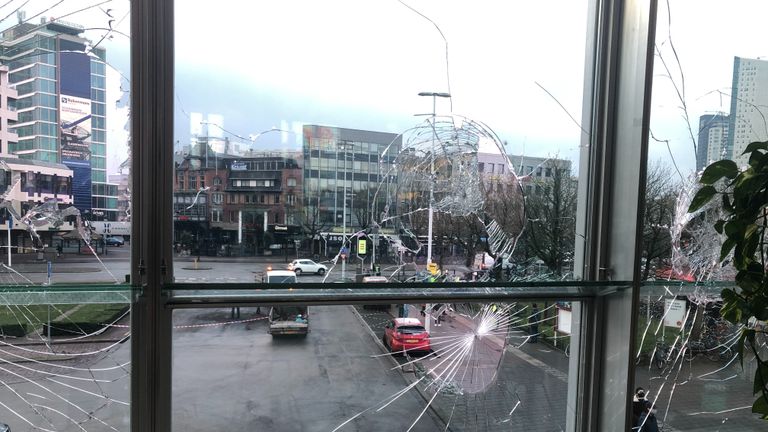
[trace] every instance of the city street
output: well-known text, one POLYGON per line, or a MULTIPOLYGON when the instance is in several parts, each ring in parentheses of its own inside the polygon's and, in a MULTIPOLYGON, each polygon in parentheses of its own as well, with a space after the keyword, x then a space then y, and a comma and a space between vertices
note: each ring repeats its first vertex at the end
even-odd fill
MULTIPOLYGON (((306 338, 274 338, 268 334, 265 320, 233 325, 183 328, 174 331, 173 429, 180 432, 204 432, 218 430, 251 432, 256 430, 291 431, 329 431, 361 412, 369 410, 342 429, 347 431, 378 430, 404 431, 414 422, 426 404, 415 391, 407 393, 380 412, 375 412, 387 399, 403 389, 406 382, 387 357, 371 357, 380 351, 349 306, 317 307, 309 309, 311 332, 306 338)), ((174 326, 226 322, 230 316, 228 310, 181 310, 174 313, 174 326)), ((424 415, 413 431, 435 431, 441 428, 429 415, 424 415)), ((241 319, 253 318, 256 310, 243 308, 241 319)))
MULTIPOLYGON (((311 307, 311 333, 305 338, 273 338, 267 332, 266 320, 253 309, 242 309, 241 322, 232 323, 229 310, 181 310, 174 313, 173 356, 173 430, 186 432, 275 430, 280 431, 329 431, 360 413, 364 413, 339 430, 406 430, 424 408, 426 402, 414 391, 406 393, 380 412, 374 411, 405 387, 406 382, 388 357, 372 357, 379 349, 349 306, 311 307)), ((13 431, 33 430, 31 424, 54 431, 77 431, 128 430, 129 366, 121 366, 129 361, 130 343, 124 343, 86 359, 49 362, 69 368, 84 368, 75 370, 25 362, 0 366, 0 378, 5 385, 0 390, 0 421, 10 424, 13 431)), ((428 414, 415 425, 414 431, 433 431, 441 428, 428 414)), ((104 349, 106 345, 84 344, 91 350, 104 349)), ((60 347, 56 351, 71 352, 73 347, 60 347)))
MULTIPOLYGON (((98 255, 98 259, 91 254, 64 254, 57 258, 54 253, 46 253, 43 260, 37 260, 33 254, 13 255, 12 267, 18 274, 4 268, 0 269, 0 284, 24 284, 30 281, 35 284, 47 284, 47 261, 52 263, 51 283, 106 283, 125 282, 125 275, 130 274, 130 248, 128 244, 122 247, 108 247, 107 254, 98 255)), ((176 282, 203 283, 249 283, 261 280, 262 274, 270 267, 276 270, 283 270, 294 257, 241 257, 235 258, 202 256, 199 262, 195 263, 195 257, 185 256, 174 258, 174 274, 176 282)), ((326 281, 336 282, 342 279, 342 268, 340 264, 334 267, 331 262, 323 262, 329 269, 326 281)), ((304 274, 299 278, 300 282, 322 282, 325 276, 304 274)), ((359 267, 359 263, 346 265, 346 277, 351 278, 359 267)))

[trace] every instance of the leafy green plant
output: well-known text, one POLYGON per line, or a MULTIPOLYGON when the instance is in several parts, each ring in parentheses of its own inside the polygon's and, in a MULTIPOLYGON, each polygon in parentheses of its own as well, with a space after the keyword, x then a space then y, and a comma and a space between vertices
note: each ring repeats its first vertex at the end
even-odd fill
POLYGON ((733 160, 716 161, 705 168, 700 180, 703 185, 695 195, 688 209, 689 213, 697 212, 718 195, 721 199, 724 217, 715 223, 714 229, 725 237, 720 253, 720 262, 724 261, 733 252, 731 264, 736 271, 735 282, 739 289, 724 289, 721 294, 723 301, 722 316, 730 322, 744 326, 737 344, 737 350, 743 368, 744 350, 751 350, 757 363, 753 385, 754 394, 760 394, 752 406, 752 412, 760 414, 763 419, 768 419, 768 360, 761 357, 757 337, 766 333, 765 322, 768 318, 768 273, 766 269, 766 260, 768 253, 766 239, 768 224, 768 142, 751 142, 742 155, 749 154, 749 165, 741 170, 733 160))

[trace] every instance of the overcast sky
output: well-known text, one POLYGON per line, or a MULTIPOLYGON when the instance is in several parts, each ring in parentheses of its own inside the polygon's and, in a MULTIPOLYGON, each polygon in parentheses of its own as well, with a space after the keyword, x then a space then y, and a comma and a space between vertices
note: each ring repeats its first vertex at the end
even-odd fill
MULTIPOLYGON (((438 25, 448 42, 448 64, 445 43, 434 24, 396 0, 366 1, 353 0, 235 1, 184 0, 176 4, 176 136, 181 146, 190 140, 190 113, 221 114, 225 130, 245 137, 275 127, 299 131, 300 124, 309 123, 401 133, 423 119, 414 115, 432 112, 432 99, 416 96, 423 91, 450 92, 453 112, 485 123, 509 144, 508 153, 538 156, 558 156, 577 160, 581 130, 569 116, 581 120, 587 1, 547 0, 533 2, 482 0, 469 2, 426 0, 407 2, 438 25)), ((768 3, 762 0, 690 1, 671 0, 671 27, 664 1, 660 2, 657 43, 680 92, 684 86, 688 113, 695 133, 701 114, 729 110, 733 55, 755 58, 768 55, 763 21, 768 14, 768 3), (685 74, 680 76, 668 32, 685 74)), ((692 170, 696 162, 676 91, 657 57, 655 71, 652 128, 656 137, 670 141, 670 150, 683 171, 692 170)), ((121 21, 130 6, 128 0, 115 0, 64 19, 89 26, 88 37, 98 42, 109 22, 122 33, 129 33, 129 19, 121 21)), ((109 167, 113 170, 126 156, 124 124, 128 111, 121 109, 110 113, 109 167)), ((128 39, 116 33, 101 43, 107 49, 110 63, 122 72, 128 72, 128 39)), ((298 148, 300 136, 288 133, 266 133, 255 142, 256 148, 298 148)), ((28 18, 59 2, 57 1, 33 0, 24 6, 28 18)), ((108 100, 111 110, 119 96, 120 75, 111 72, 108 100)), ((86 5, 64 2, 43 15, 59 17, 86 5)), ((651 159, 671 160, 665 144, 651 143, 651 159)), ((437 100, 437 112, 445 114, 452 109, 448 100, 437 100)), ((15 0, 0 11, 3 16, 25 3, 15 0)), ((1 24, 7 26, 16 22, 14 15, 1 24)))
MULTIPOLYGON (((412 5, 438 24, 448 42, 448 64, 446 68, 445 43, 433 24, 397 1, 364 2, 343 0, 333 1, 254 2, 241 5, 237 14, 232 13, 234 2, 185 2, 177 10, 177 89, 180 105, 186 112, 202 111, 223 114, 226 129, 246 136, 269 128, 314 123, 401 133, 423 119, 413 115, 432 112, 432 99, 416 96, 423 91, 451 92, 454 112, 484 122, 510 143, 509 152, 517 153, 548 150, 575 158, 580 129, 536 82, 547 88, 577 118, 581 104, 586 7, 578 2, 508 2, 486 1, 468 3, 437 1, 416 2, 412 5), (556 10, 557 19, 536 20, 531 17, 549 17, 556 10)), ((274 145, 282 136, 269 133, 258 140, 258 145, 274 145)), ((448 113, 452 109, 448 100, 437 100, 437 113, 448 113)), ((183 142, 189 126, 176 128, 183 142)), ((285 145, 295 144, 295 137, 288 136, 285 145)), ((182 112, 176 122, 189 121, 182 112)))

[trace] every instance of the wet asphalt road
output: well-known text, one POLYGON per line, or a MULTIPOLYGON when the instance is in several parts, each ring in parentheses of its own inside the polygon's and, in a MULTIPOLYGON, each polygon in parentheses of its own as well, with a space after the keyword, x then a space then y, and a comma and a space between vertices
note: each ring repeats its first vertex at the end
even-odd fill
MULTIPOLYGON (((306 338, 273 338, 268 334, 264 320, 235 325, 183 328, 174 332, 173 430, 178 432, 239 431, 330 431, 345 421, 362 412, 368 410, 341 429, 345 431, 392 430, 406 430, 418 417, 426 403, 414 391, 407 393, 380 412, 374 412, 387 399, 404 388, 407 384, 398 371, 391 370, 392 361, 385 357, 371 357, 382 352, 348 306, 318 306, 310 308, 311 332, 306 338)), ((191 311, 182 310, 175 312, 174 324, 211 323, 229 319, 231 312, 227 310, 191 311)), ((426 413, 414 427, 413 431, 431 431, 443 429, 426 413)), ((242 309, 240 319, 253 319, 256 311, 242 309)))

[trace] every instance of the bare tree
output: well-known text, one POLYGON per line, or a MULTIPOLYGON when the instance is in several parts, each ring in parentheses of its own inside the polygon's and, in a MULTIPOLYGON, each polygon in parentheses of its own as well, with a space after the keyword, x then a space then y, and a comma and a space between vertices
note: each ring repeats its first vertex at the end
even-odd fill
POLYGON ((464 261, 466 266, 470 267, 473 263, 476 252, 483 250, 487 250, 487 241, 483 241, 486 235, 484 227, 476 215, 464 216, 453 215, 449 213, 435 213, 433 228, 433 235, 436 240, 436 246, 441 253, 438 259, 438 265, 443 266, 445 261, 444 246, 451 245, 459 247, 464 253, 464 261))
POLYGON ((330 224, 323 221, 321 217, 319 205, 305 205, 300 215, 301 221, 301 225, 305 234, 310 238, 310 249, 311 255, 315 255, 317 239, 320 235, 323 232, 329 228, 330 224))
POLYGON ((643 230, 643 259, 642 280, 646 280, 651 275, 651 271, 654 265, 658 268, 662 262, 670 257, 672 241, 670 233, 670 227, 674 219, 676 198, 676 186, 674 173, 672 169, 659 160, 649 165, 647 172, 646 200, 643 230))
POLYGON ((356 229, 367 231, 372 225, 372 218, 374 217, 371 199, 375 194, 376 190, 374 189, 365 190, 356 192, 352 200, 352 206, 354 217, 359 225, 356 229))
POLYGON ((575 241, 575 223, 577 196, 577 180, 571 176, 570 171, 562 160, 550 160, 543 165, 544 170, 550 173, 549 177, 533 179, 531 183, 531 192, 527 197, 526 203, 528 218, 527 246, 531 254, 542 260, 549 270, 557 275, 561 275, 564 267, 572 261, 575 241))

